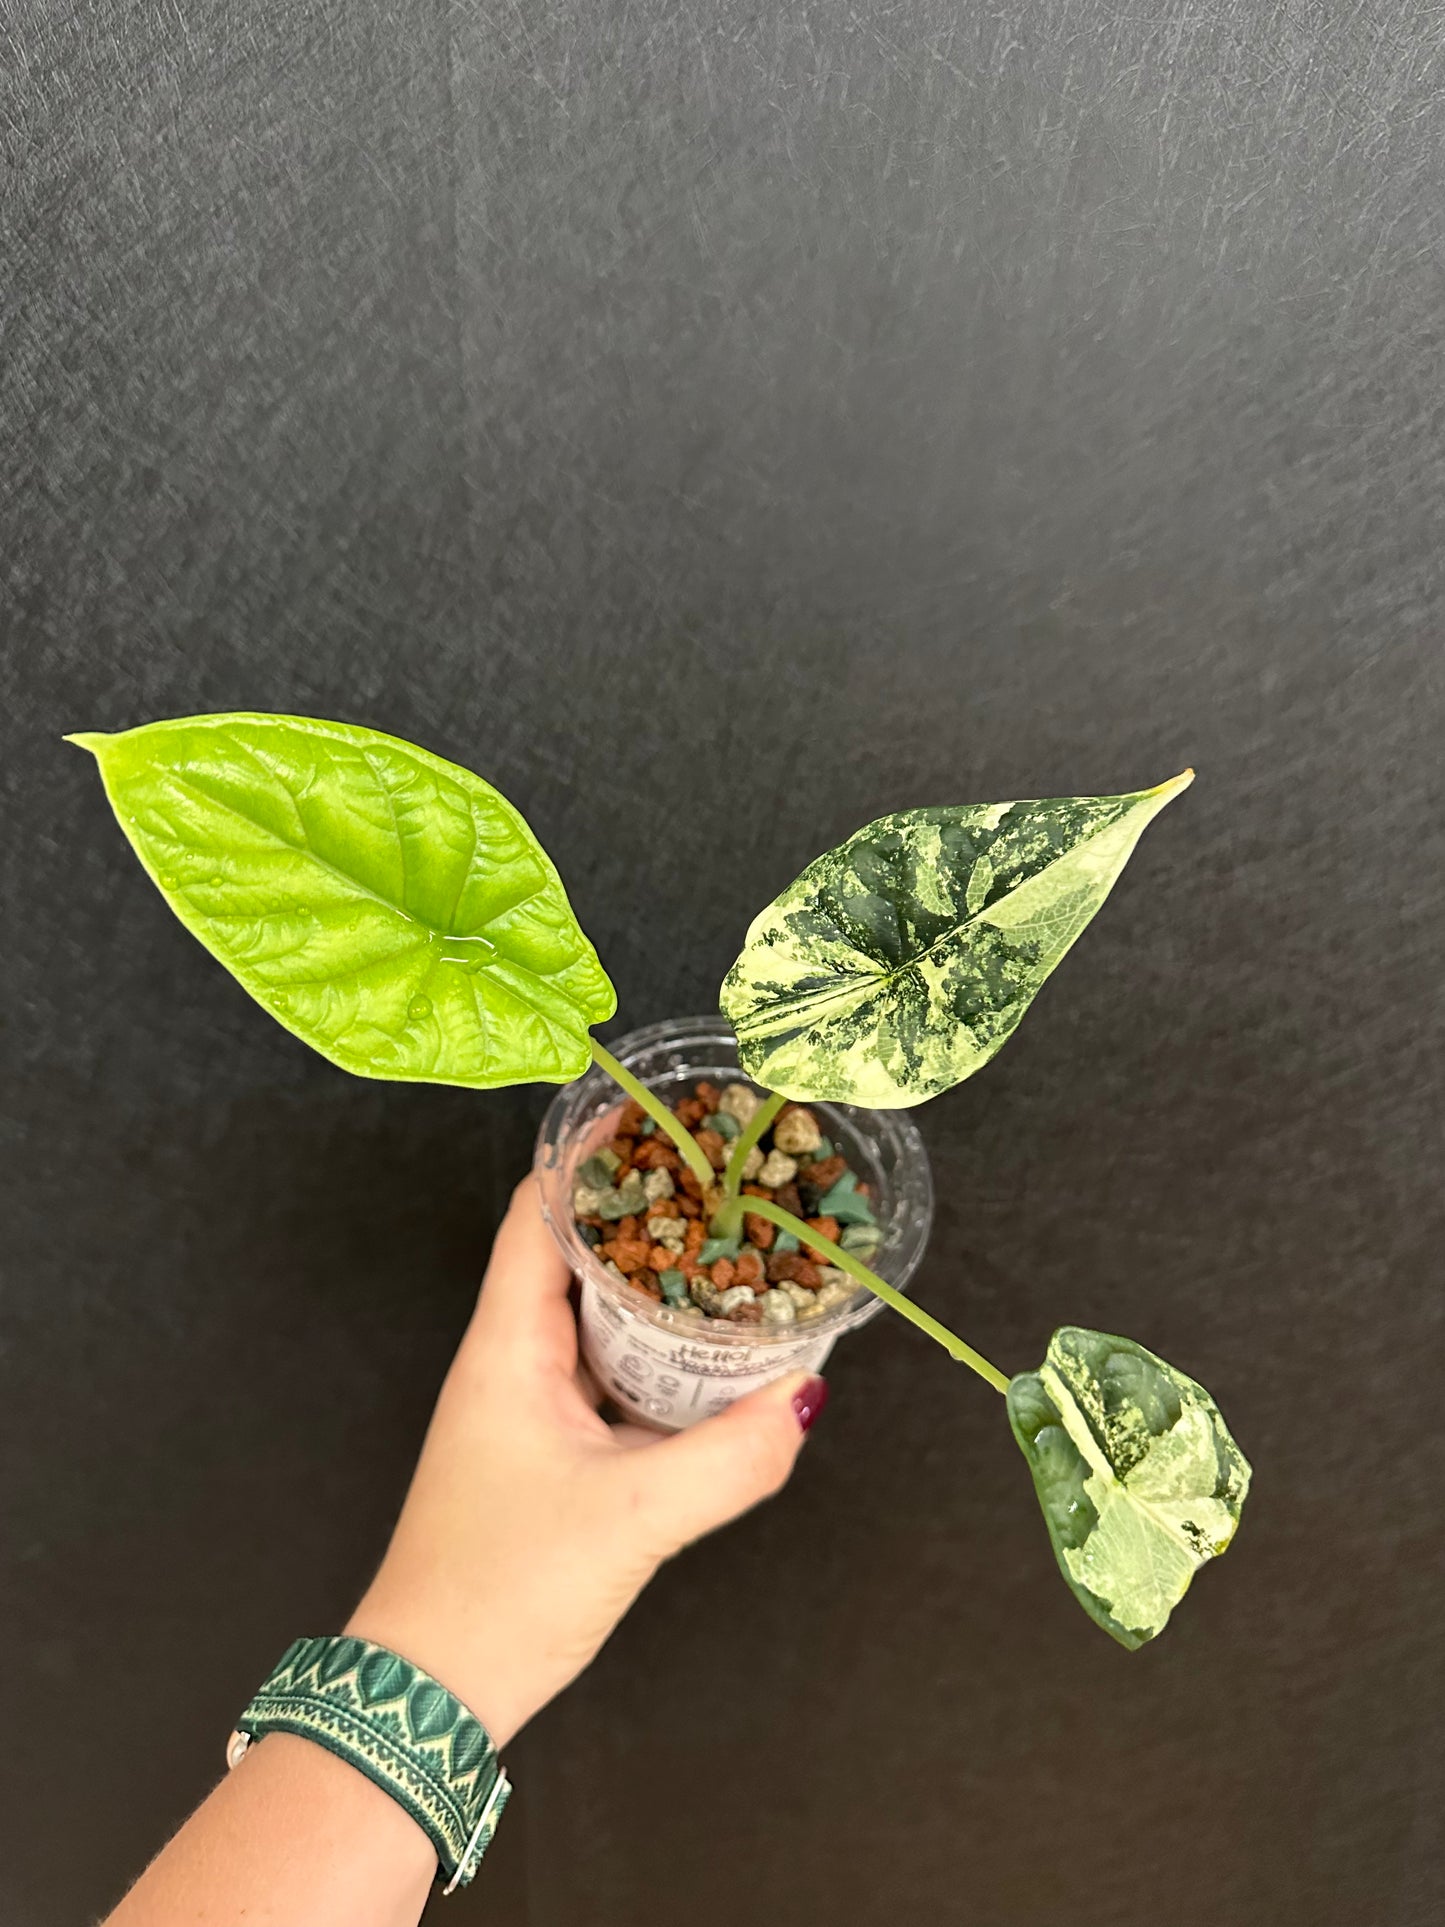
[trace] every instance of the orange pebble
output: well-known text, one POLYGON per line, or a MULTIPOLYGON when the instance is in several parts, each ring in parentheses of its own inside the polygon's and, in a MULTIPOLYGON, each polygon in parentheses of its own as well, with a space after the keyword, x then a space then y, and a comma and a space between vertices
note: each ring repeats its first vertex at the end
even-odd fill
POLYGON ((640 1169, 664 1168, 676 1171, 681 1168, 681 1158, 674 1147, 658 1135, 640 1141, 631 1155, 634 1167, 640 1169))
POLYGON ((764 1262, 756 1251, 741 1252, 734 1264, 734 1275, 736 1283, 748 1285, 756 1290, 764 1285, 764 1262))
POLYGON ((755 1214, 747 1213, 744 1217, 744 1229, 748 1241, 759 1249, 765 1251, 772 1247, 776 1234, 776 1228, 770 1221, 755 1214))
POLYGON ((608 1245, 599 1248, 605 1256, 610 1257, 625 1277, 647 1267, 650 1248, 649 1242, 644 1238, 639 1239, 617 1238, 608 1245))
POLYGON ((727 1165, 729 1154, 728 1142, 720 1133, 712 1130, 701 1130, 696 1135, 696 1141, 715 1170, 723 1170, 727 1165))
MULTIPOLYGON (((837 1220, 831 1216, 811 1218, 806 1221, 810 1229, 816 1231, 819 1235, 837 1243, 840 1228, 837 1220)), ((810 1245, 805 1246, 815 1256, 826 1261, 827 1254, 810 1245)))

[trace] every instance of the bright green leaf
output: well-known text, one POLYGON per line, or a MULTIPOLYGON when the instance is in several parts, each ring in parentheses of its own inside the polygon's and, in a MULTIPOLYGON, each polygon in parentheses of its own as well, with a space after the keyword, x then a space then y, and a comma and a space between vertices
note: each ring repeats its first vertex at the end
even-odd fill
POLYGON ((142 863, 182 922, 280 1022, 345 1070, 367 1076, 487 1087, 534 1080, 563 1083, 582 1074, 590 1060, 589 1028, 615 1011, 615 992, 574 917, 556 871, 517 811, 481 778, 413 745, 359 726, 277 715, 237 713, 165 721, 113 735, 81 734, 69 739, 95 753, 111 804, 142 863))
POLYGON ((882 817, 815 861, 754 922, 721 991, 721 1007, 737 1032, 742 1068, 753 1080, 792 1099, 848 1102, 876 1108, 911 1107, 981 1069, 1013 1032, 1033 997, 1103 902, 1148 822, 1193 779, 1188 772, 1152 791, 1115 797, 1061 799, 915 810, 882 817))
POLYGON ((1122 1644, 1133 1650, 1160 1633, 1200 1566, 1226 1550, 1237 1527, 1250 1480, 1250 1468, 1205 1388, 1131 1340, 1078 1328, 1063 1328, 1055 1333, 1040 1371, 1014 1377, 1006 1395, 1011 1426, 1029 1465, 1060 1568, 1084 1609, 1122 1644))

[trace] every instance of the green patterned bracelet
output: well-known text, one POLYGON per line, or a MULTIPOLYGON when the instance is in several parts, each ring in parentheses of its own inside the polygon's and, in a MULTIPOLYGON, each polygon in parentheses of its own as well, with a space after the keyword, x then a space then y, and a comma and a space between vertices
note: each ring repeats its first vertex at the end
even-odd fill
POLYGON ((486 1730, 461 1702, 427 1674, 394 1652, 350 1635, 296 1640, 243 1712, 227 1750, 228 1765, 236 1766, 253 1740, 273 1732, 288 1732, 310 1739, 353 1766, 397 1801, 425 1831, 435 1847, 446 1894, 469 1883, 494 1831, 512 1789, 486 1730))

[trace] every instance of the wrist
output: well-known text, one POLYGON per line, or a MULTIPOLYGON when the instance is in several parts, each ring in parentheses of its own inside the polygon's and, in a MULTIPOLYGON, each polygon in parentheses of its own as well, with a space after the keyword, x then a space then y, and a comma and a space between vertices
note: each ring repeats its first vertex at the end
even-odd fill
POLYGON ((501 1751, 551 1694, 535 1682, 523 1630, 477 1601, 448 1602, 440 1588, 393 1582, 383 1570, 346 1624, 344 1632, 397 1652, 446 1687, 482 1723, 496 1750, 501 1751))
POLYGON ((394 1649, 356 1634, 303 1636, 294 1640, 240 1713, 226 1754, 232 1770, 242 1767, 256 1743, 280 1735, 294 1736, 331 1755, 376 1787, 418 1826, 432 1845, 447 1894, 470 1882, 510 1795, 511 1785, 489 1735, 475 1715, 439 1680, 394 1649))

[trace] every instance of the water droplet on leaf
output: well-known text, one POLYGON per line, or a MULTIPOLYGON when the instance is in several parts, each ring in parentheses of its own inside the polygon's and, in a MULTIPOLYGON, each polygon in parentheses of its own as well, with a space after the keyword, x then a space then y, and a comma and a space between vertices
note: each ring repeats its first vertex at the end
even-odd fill
POLYGON ((417 994, 410 999, 408 1006, 408 1016, 417 1020, 423 1019, 431 1014, 433 1007, 431 999, 423 994, 417 994))

